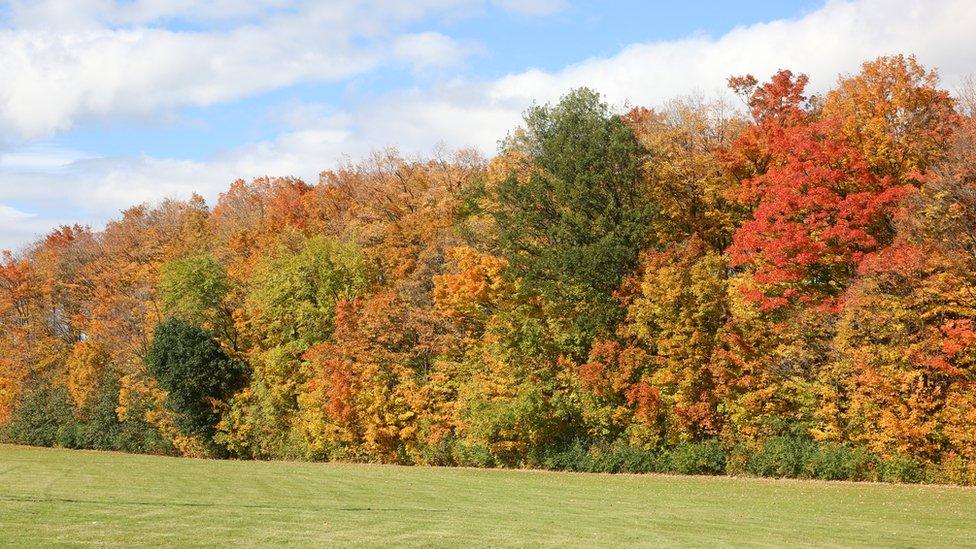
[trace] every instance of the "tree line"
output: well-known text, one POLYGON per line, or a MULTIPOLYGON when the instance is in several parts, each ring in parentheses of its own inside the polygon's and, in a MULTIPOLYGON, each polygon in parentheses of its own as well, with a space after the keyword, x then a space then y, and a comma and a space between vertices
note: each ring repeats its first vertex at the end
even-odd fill
POLYGON ((972 483, 976 478, 976 103, 965 89, 953 96, 912 56, 888 56, 868 62, 820 96, 807 93, 807 77, 783 69, 763 83, 750 75, 728 79, 745 108, 693 97, 618 113, 588 88, 572 90, 557 103, 531 107, 490 160, 467 150, 415 160, 387 150, 322 174, 314 186, 292 177, 234 182, 211 209, 200 197, 135 206, 98 232, 82 226, 63 226, 17 253, 5 252, 0 267, 0 435, 5 441, 197 456, 546 468, 595 471, 648 471, 972 483))

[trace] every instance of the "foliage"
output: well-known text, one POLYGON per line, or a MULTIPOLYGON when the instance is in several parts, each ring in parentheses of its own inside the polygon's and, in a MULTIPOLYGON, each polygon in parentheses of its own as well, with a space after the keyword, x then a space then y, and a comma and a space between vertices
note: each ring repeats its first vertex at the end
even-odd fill
POLYGON ((233 325, 232 313, 226 301, 230 292, 230 281, 224 267, 208 255, 197 255, 170 261, 162 266, 159 283, 161 300, 165 315, 177 317, 215 332, 224 340, 230 349, 238 350, 238 337, 233 325))
POLYGON ((622 117, 612 115, 597 93, 581 88, 565 96, 556 106, 536 106, 525 114, 525 126, 510 137, 501 154, 514 158, 518 165, 497 187, 493 214, 499 229, 500 246, 515 273, 523 279, 523 289, 560 305, 556 313, 569 316, 579 331, 578 352, 584 352, 589 339, 615 314, 610 296, 637 258, 638 251, 649 242, 649 225, 656 209, 646 193, 641 171, 646 152, 622 117))
POLYGON ((895 55, 865 62, 858 74, 840 79, 837 86, 827 94, 824 103, 824 115, 841 119, 842 131, 876 173, 898 179, 911 179, 930 169, 943 158, 959 117, 954 110, 954 100, 948 91, 937 88, 938 80, 936 71, 923 68, 914 56, 895 55))
POLYGON ((46 383, 33 386, 22 398, 12 420, 4 427, 3 438, 13 442, 42 446, 58 446, 72 448, 76 446, 74 420, 70 403, 70 397, 65 387, 59 387, 46 383))
POLYGON ((0 429, 0 440, 23 444, 104 450, 123 450, 131 452, 162 454, 173 454, 173 449, 155 428, 141 418, 120 419, 116 412, 119 396, 118 379, 110 372, 106 372, 100 382, 98 391, 81 409, 73 410, 69 393, 66 387, 48 381, 32 387, 22 399, 11 420, 0 429))
POLYGON ((159 385, 166 393, 166 406, 176 414, 176 423, 183 435, 208 440, 213 436, 216 425, 220 418, 220 406, 243 385, 245 373, 243 365, 227 356, 216 341, 211 333, 179 319, 171 318, 158 326, 154 332, 152 344, 146 357, 147 373, 155 378, 159 385))
POLYGON ((972 89, 955 98, 911 55, 872 59, 819 97, 807 94, 808 77, 783 69, 764 82, 748 75, 728 79, 745 108, 693 97, 618 112, 591 89, 572 90, 556 103, 532 107, 489 161, 469 150, 408 160, 390 149, 322 173, 315 185, 290 177, 235 181, 210 210, 201 197, 132 207, 101 230, 64 225, 19 252, 0 256, 0 430, 7 439, 39 444, 267 459, 314 459, 489 467, 540 467, 583 471, 761 475, 832 479, 973 483, 976 477, 976 125, 972 89))
POLYGON ((739 92, 747 94, 756 125, 748 129, 733 146, 729 156, 735 170, 744 171, 749 164, 758 162, 756 150, 759 146, 763 169, 741 182, 737 193, 739 201, 752 208, 752 214, 736 232, 728 255, 733 266, 748 266, 753 270, 752 287, 746 287, 751 299, 760 303, 764 310, 774 310, 793 303, 834 306, 833 301, 851 282, 859 264, 893 238, 885 221, 897 203, 909 191, 889 178, 878 177, 841 133, 837 121, 827 116, 817 117, 803 108, 806 79, 781 70, 768 85, 759 86, 738 84, 739 92))

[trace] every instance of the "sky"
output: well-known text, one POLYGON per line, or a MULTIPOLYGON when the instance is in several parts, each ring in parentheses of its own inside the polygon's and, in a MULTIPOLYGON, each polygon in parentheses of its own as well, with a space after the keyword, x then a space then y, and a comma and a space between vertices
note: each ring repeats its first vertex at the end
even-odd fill
POLYGON ((812 91, 828 89, 840 75, 855 73, 862 62, 884 54, 915 53, 922 64, 939 69, 943 86, 952 90, 976 72, 976 51, 970 34, 976 26, 976 3, 972 0, 687 0, 683 2, 609 0, 0 0, 0 248, 17 249, 60 224, 83 223, 98 229, 130 205, 201 194, 211 205, 235 178, 293 175, 314 183, 322 171, 391 146, 408 156, 436 154, 440 150, 474 146, 489 157, 529 105, 555 101, 568 90, 585 84, 601 92, 613 107, 654 106, 681 95, 726 96, 725 78, 750 72, 762 80, 782 67, 810 75, 812 91))

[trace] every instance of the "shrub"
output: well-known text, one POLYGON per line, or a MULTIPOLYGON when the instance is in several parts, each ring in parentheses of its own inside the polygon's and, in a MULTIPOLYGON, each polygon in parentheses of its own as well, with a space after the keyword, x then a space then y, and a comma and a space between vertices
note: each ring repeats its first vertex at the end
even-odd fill
POLYGON ((610 446, 594 455, 594 469, 601 472, 616 473, 637 473, 658 472, 662 470, 660 462, 660 455, 654 452, 637 448, 628 444, 618 443, 610 446))
POLYGON ((926 468, 925 475, 925 482, 944 484, 949 484, 972 485, 976 484, 976 462, 968 461, 957 455, 951 455, 940 463, 929 464, 926 468))
POLYGON ((421 437, 421 441, 415 453, 416 455, 412 457, 412 461, 425 465, 438 466, 452 466, 457 464, 454 453, 455 446, 458 444, 456 437, 451 434, 439 438, 434 442, 430 442, 426 436, 421 437))
POLYGON ((142 414, 130 413, 126 421, 119 421, 116 414, 119 392, 118 380, 113 371, 106 371, 101 376, 97 391, 81 410, 75 411, 70 396, 66 387, 44 380, 36 382, 23 396, 9 423, 0 432, 0 440, 28 445, 105 450, 118 450, 143 453, 172 454, 173 449, 156 428, 144 420, 142 414))
POLYGON ((884 460, 878 465, 877 472, 878 479, 885 482, 893 482, 918 483, 924 481, 924 469, 921 463, 915 459, 904 455, 897 455, 884 460))
POLYGON ((175 450, 156 428, 144 419, 144 410, 131 409, 125 420, 121 422, 117 415, 120 388, 117 374, 109 370, 103 373, 98 385, 98 390, 78 414, 79 420, 76 431, 77 443, 80 448, 106 450, 120 450, 130 452, 160 454, 172 454, 175 450))
POLYGON ((727 454, 718 440, 712 439, 699 442, 679 444, 662 456, 668 472, 683 474, 710 474, 717 475, 724 474, 727 460, 727 454))
POLYGON ((762 477, 782 477, 801 478, 809 476, 807 464, 812 462, 818 450, 817 443, 807 437, 783 436, 768 439, 760 450, 751 456, 748 462, 748 472, 762 477))
POLYGON ((22 444, 41 446, 58 446, 70 448, 75 447, 75 420, 73 416, 70 395, 65 387, 52 384, 43 379, 26 391, 22 397, 10 420, 0 435, 6 441, 22 444))
POLYGON ((809 458, 805 468, 809 477, 825 480, 864 480, 868 479, 875 462, 874 457, 865 450, 838 443, 824 443, 809 458))
POLYGON ((744 444, 738 444, 727 450, 726 473, 730 475, 735 475, 742 476, 750 474, 749 464, 753 454, 744 444))
POLYGON ((454 446, 453 454, 455 463, 460 466, 477 467, 488 468, 495 467, 497 464, 490 450, 483 445, 476 443, 460 442, 454 446))
POLYGON ((544 453, 541 461, 542 468, 553 470, 560 470, 582 472, 595 472, 597 468, 593 458, 590 453, 588 447, 580 440, 576 440, 569 444, 557 449, 548 451, 544 453))

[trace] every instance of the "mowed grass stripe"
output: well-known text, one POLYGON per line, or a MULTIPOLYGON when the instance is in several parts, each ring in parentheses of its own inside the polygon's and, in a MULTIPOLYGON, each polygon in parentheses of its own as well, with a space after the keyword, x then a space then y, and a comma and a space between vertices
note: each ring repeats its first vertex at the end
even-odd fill
POLYGON ((703 477, 609 475, 310 463, 211 461, 0 445, 0 544, 14 546, 99 544, 105 546, 321 545, 326 544, 450 546, 462 545, 521 546, 658 545, 829 546, 973 546, 976 541, 976 490, 956 487, 839 483, 703 477))

